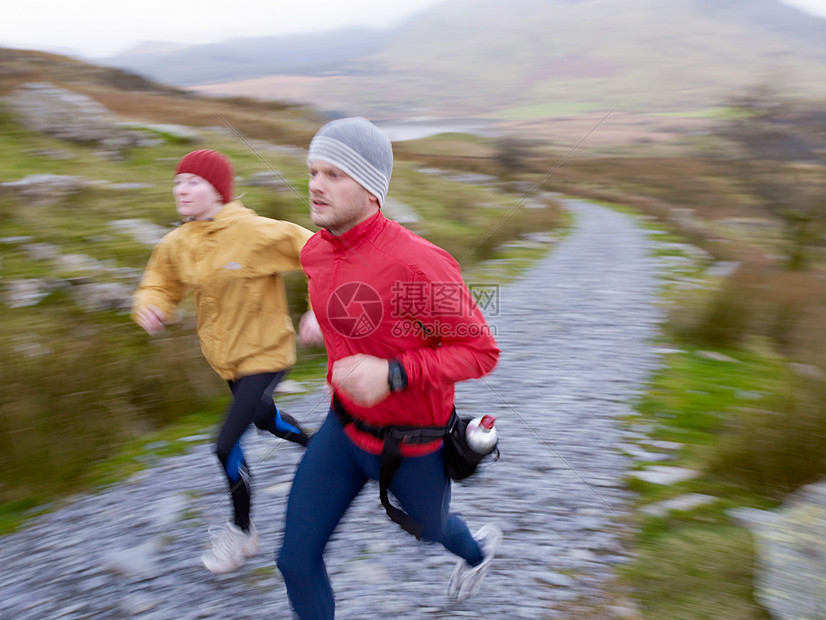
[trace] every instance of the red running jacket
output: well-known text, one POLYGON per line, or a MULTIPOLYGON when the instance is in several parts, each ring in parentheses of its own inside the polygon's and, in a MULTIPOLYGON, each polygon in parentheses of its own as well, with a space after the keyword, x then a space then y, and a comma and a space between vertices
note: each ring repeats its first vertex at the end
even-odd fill
MULTIPOLYGON (((309 238, 301 253, 301 264, 308 277, 310 300, 323 334, 328 356, 328 382, 334 361, 359 352, 386 359, 399 359, 407 373, 408 387, 369 408, 358 406, 341 393, 335 394, 351 415, 371 425, 404 425, 437 426, 446 424, 453 409, 455 383, 487 374, 496 366, 499 351, 490 329, 462 278, 459 265, 450 254, 379 213, 338 237, 323 229, 309 238)), ((344 429, 357 446, 375 455, 381 452, 383 442, 350 426, 344 429)), ((403 445, 403 455, 412 456, 434 452, 441 444, 437 442, 423 445, 403 445)))

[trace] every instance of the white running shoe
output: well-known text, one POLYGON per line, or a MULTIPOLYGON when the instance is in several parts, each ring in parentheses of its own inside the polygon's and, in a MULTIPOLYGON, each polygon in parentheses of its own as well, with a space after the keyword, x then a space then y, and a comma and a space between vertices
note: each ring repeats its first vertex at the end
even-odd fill
POLYGON ((490 567, 491 562, 503 537, 502 529, 493 524, 486 524, 479 529, 474 537, 482 549, 484 560, 476 566, 469 565, 464 559, 460 559, 453 571, 448 584, 448 597, 457 601, 461 601, 477 593, 481 587, 483 581, 490 567))
POLYGON ((216 575, 235 571, 243 566, 247 558, 251 557, 257 553, 259 546, 259 540, 255 527, 251 522, 249 532, 245 532, 231 522, 221 526, 210 527, 209 532, 212 539, 212 548, 202 554, 201 561, 208 570, 216 575))

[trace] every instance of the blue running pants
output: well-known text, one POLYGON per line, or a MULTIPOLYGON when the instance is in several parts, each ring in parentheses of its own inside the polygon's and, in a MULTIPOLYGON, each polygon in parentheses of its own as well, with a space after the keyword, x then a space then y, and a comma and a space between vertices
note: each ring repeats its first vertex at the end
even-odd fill
MULTIPOLYGON (((381 456, 369 454, 355 446, 345 434, 335 414, 331 412, 313 439, 297 469, 290 494, 285 520, 284 540, 276 563, 284 578, 292 607, 301 620, 333 620, 335 610, 334 596, 323 559, 323 552, 326 544, 348 507, 369 479, 378 480, 381 456)), ((422 540, 440 543, 448 550, 472 564, 478 564, 483 558, 482 552, 465 523, 458 515, 450 513, 451 483, 445 473, 442 449, 425 456, 404 458, 389 488, 406 512, 423 525, 422 540)))

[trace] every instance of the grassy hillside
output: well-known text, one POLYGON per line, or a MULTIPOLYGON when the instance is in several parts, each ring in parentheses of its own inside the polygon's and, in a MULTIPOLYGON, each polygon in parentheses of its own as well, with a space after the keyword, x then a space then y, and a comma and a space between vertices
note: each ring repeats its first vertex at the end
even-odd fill
MULTIPOLYGON (((1 50, 0 94, 9 98, 21 83, 47 82, 89 95, 106 106, 115 120, 153 140, 146 145, 126 147, 114 152, 98 144, 72 142, 27 129, 8 98, 0 99, 0 260, 0 408, 0 514, 14 515, 89 484, 97 474, 96 465, 118 453, 131 441, 200 413, 200 426, 214 424, 226 401, 226 388, 202 359, 195 336, 191 306, 185 303, 181 320, 161 337, 151 340, 128 319, 128 303, 153 245, 132 232, 151 225, 150 231, 169 231, 177 220, 171 194, 174 163, 194 148, 214 148, 229 154, 237 173, 236 188, 247 205, 266 216, 294 221, 312 229, 306 198, 306 144, 322 122, 311 109, 242 100, 206 100, 130 76, 45 54, 1 50), (284 183, 262 184, 255 179, 276 171, 284 183), (33 175, 51 175, 44 186, 33 175), (195 131, 181 132, 172 123, 195 131)), ((422 216, 415 230, 451 251, 469 269, 527 231, 552 230, 559 214, 551 201, 542 209, 519 209, 499 225, 520 196, 451 179, 449 175, 421 171, 415 162, 398 162, 389 198, 405 203, 422 216)), ((323 377, 324 351, 301 350, 302 365, 292 376, 323 377)), ((288 282, 293 318, 301 315, 307 287, 299 273, 288 282)))
POLYGON ((196 127, 231 127, 243 135, 305 147, 323 118, 308 107, 274 101, 264 102, 240 98, 203 98, 173 87, 150 81, 138 75, 112 68, 101 67, 66 57, 47 53, 0 48, 0 97, 7 96, 22 84, 33 82, 49 83, 91 96, 114 114, 126 120, 150 123, 176 123, 196 127))

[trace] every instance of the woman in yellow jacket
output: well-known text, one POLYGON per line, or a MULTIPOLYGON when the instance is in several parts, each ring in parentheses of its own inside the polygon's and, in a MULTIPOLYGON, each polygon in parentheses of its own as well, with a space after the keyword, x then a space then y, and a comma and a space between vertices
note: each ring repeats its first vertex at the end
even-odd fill
POLYGON ((178 213, 184 218, 182 225, 165 235, 154 249, 133 300, 133 319, 151 335, 161 332, 185 293, 192 292, 196 306, 197 329, 203 354, 213 369, 229 383, 233 399, 217 440, 216 452, 227 477, 233 504, 234 520, 216 531, 211 529, 214 544, 201 558, 206 568, 216 574, 238 570, 258 549, 258 537, 250 518, 251 496, 251 476, 239 440, 251 423, 280 437, 305 445, 309 439, 292 417, 279 410, 273 400, 274 389, 295 361, 295 335, 288 308, 281 272, 301 269, 299 254, 311 232, 296 224, 262 217, 233 199, 233 170, 228 158, 213 150, 198 150, 184 156, 176 166, 173 192, 178 213))

